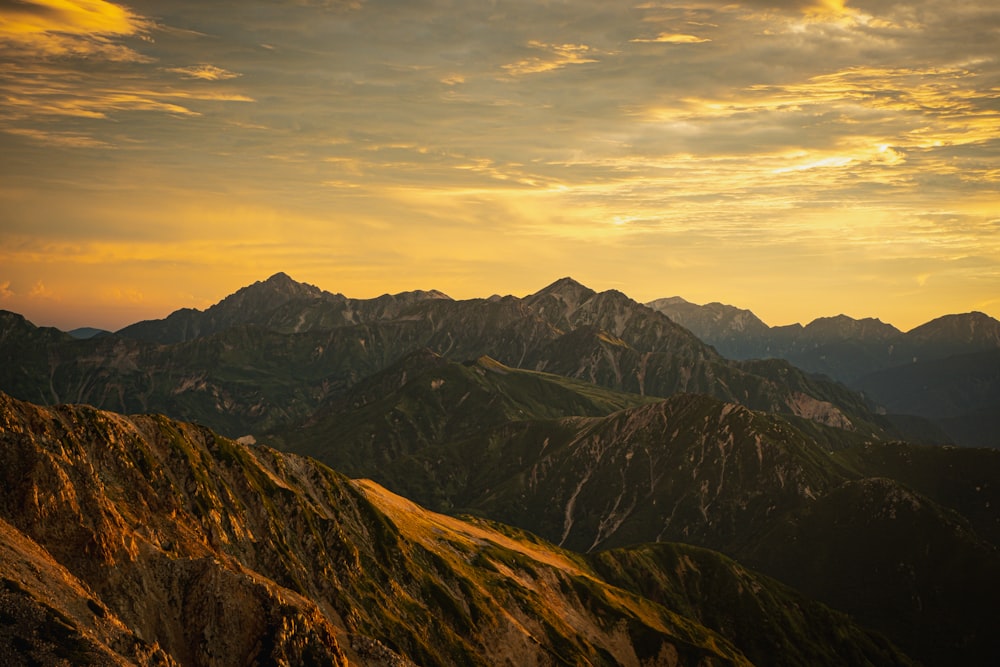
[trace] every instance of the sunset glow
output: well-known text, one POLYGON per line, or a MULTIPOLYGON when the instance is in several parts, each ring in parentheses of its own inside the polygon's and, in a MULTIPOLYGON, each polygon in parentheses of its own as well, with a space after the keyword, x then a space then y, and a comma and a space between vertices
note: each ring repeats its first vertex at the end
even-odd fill
POLYGON ((237 7, 210 2, 24 0, 0 3, 0 303, 40 325, 118 327, 185 307, 205 308, 238 288, 282 270, 300 281, 358 298, 412 289, 438 289, 456 298, 529 293, 566 274, 597 290, 618 289, 640 301, 676 295, 697 303, 720 301, 751 309, 772 326, 829 315, 876 316, 904 330, 943 314, 979 310, 1000 318, 1000 6, 993 2, 842 0, 636 1, 248 0, 237 7))

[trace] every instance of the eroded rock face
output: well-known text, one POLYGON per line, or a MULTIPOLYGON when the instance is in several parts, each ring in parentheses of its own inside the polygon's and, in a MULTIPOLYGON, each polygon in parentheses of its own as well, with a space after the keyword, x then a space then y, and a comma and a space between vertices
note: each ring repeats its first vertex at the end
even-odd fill
POLYGON ((84 407, 41 408, 0 396, 0 529, 10 536, 3 541, 1 611, 15 622, 0 651, 47 664, 229 665, 468 664, 552 665, 563 660, 621 664, 748 665, 739 651, 719 635, 654 603, 615 591, 570 555, 538 542, 513 538, 494 529, 429 513, 371 483, 353 482, 310 460, 220 438, 208 430, 156 416, 125 417, 84 407))
POLYGON ((851 431, 854 430, 854 425, 842 411, 830 402, 817 399, 800 392, 794 392, 787 402, 791 412, 796 415, 824 425, 851 431))

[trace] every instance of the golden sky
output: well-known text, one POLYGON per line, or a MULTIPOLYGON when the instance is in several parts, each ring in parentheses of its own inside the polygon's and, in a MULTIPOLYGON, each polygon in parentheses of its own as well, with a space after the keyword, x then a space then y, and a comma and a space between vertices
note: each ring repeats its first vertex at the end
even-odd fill
POLYGON ((943 314, 979 310, 1000 317, 1000 7, 994 0, 636 0, 270 0, 216 1, 0 0, 0 308, 22 313, 38 325, 119 327, 186 307, 205 308, 240 287, 278 272, 358 298, 412 289, 438 289, 456 298, 530 293, 567 274, 597 290, 618 289, 641 302, 676 294, 699 304, 717 300, 750 309, 772 326, 837 314, 878 317, 905 330, 943 314))

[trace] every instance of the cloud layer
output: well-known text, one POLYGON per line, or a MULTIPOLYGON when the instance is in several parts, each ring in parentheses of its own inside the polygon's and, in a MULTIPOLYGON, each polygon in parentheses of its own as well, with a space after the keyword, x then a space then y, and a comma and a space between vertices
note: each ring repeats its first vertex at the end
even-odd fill
POLYGON ((87 300, 111 313, 124 302, 113 295, 141 291, 144 300, 128 299, 117 324, 138 313, 154 316, 181 305, 206 305, 241 285, 279 269, 334 290, 361 296, 417 287, 435 287, 459 297, 530 291, 563 274, 645 299, 680 294, 693 301, 723 300, 753 309, 773 324, 831 314, 876 315, 906 328, 943 313, 977 309, 1000 315, 1000 69, 995 47, 1000 9, 990 2, 767 0, 670 2, 381 0, 326 2, 247 0, 235 14, 213 2, 0 1, 0 211, 0 306, 26 312, 41 304, 87 300), (29 296, 33 285, 45 283, 48 296, 29 296))

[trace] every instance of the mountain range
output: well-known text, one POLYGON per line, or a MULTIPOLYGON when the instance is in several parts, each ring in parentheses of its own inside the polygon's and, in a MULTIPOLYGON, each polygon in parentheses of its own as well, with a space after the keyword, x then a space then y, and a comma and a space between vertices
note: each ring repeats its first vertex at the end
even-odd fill
POLYGON ((416 349, 426 348, 460 362, 486 355, 509 366, 549 372, 632 393, 663 398, 678 392, 700 392, 763 410, 808 416, 818 422, 844 425, 868 433, 892 432, 892 423, 874 412, 862 398, 837 383, 811 376, 784 362, 730 362, 671 319, 614 291, 597 293, 567 278, 523 299, 510 296, 454 301, 436 292, 413 292, 367 300, 348 300, 278 274, 241 290, 203 312, 183 309, 162 320, 137 323, 112 335, 79 340, 55 330, 38 328, 14 313, 0 313, 0 354, 7 362, 0 369, 0 388, 19 398, 43 403, 78 402, 121 412, 153 411, 206 424, 233 438, 304 420, 327 398, 337 395, 416 349))
POLYGON ((644 306, 616 291, 596 292, 566 277, 529 296, 455 300, 432 290, 355 300, 275 274, 201 311, 189 309, 85 339, 34 325, 17 314, 0 312, 0 387, 5 421, 0 433, 11 490, 5 507, 4 595, 14 627, 0 642, 0 655, 50 656, 70 645, 82 664, 232 664, 319 660, 334 664, 497 664, 614 664, 989 664, 1000 658, 991 634, 1000 621, 992 602, 1000 592, 999 450, 942 446, 941 441, 994 445, 985 429, 994 420, 992 324, 976 315, 946 317, 904 335, 881 322, 830 318, 800 328, 794 350, 824 349, 832 368, 858 363, 860 349, 878 362, 849 385, 777 357, 740 359, 668 308, 713 321, 745 349, 770 329, 747 311, 670 299, 644 306), (876 339, 913 355, 908 362, 879 366, 876 339), (204 616, 206 630, 198 636, 179 619, 204 616), (68 584, 53 588, 31 573, 45 570, 68 584), (430 636, 419 631, 439 616, 448 619, 430 636), (837 346, 854 351, 836 362, 837 346))
MULTIPOLYGON (((687 328, 726 357, 734 359, 781 358, 808 372, 824 374, 864 393, 872 401, 889 413, 930 417, 947 438, 963 445, 996 447, 1000 410, 1000 321, 978 312, 942 316, 905 332, 874 318, 857 320, 843 315, 816 319, 808 324, 769 327, 750 311, 718 303, 695 305, 679 297, 659 299, 646 304, 687 328)), ((906 430, 908 435, 920 437, 923 428, 906 430)))

